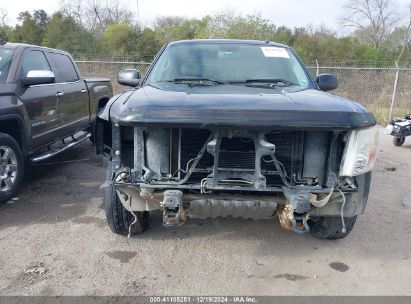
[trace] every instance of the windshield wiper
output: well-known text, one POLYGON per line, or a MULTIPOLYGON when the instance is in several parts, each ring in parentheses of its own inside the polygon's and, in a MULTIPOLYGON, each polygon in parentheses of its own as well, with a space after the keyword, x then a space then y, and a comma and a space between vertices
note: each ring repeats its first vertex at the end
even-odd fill
POLYGON ((254 83, 261 84, 265 84, 264 87, 269 87, 284 86, 282 87, 289 86, 294 86, 299 85, 284 79, 266 79, 262 78, 264 79, 247 79, 243 81, 234 81, 229 83, 243 83, 250 86, 254 83))
POLYGON ((164 82, 181 83, 187 83, 191 85, 196 84, 196 82, 203 84, 205 84, 201 82, 211 82, 217 84, 226 84, 225 82, 220 80, 209 78, 177 78, 173 79, 167 80, 163 80, 164 82))

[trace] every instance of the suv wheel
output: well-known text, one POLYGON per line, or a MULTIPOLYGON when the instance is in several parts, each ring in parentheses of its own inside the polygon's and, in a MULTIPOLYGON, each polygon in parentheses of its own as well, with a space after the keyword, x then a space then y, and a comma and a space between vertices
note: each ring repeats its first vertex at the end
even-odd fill
POLYGON ((24 162, 22 153, 20 147, 13 137, 3 133, 0 133, 0 203, 4 203, 10 200, 16 193, 21 183, 23 177, 24 171, 24 162))
MULTIPOLYGON (((124 208, 115 190, 110 181, 110 185, 105 188, 104 199, 105 212, 106 216, 107 222, 112 232, 122 235, 128 235, 131 224, 132 226, 130 233, 132 235, 141 234, 147 229, 149 220, 149 211, 139 212, 134 212, 137 219, 136 223, 132 224, 135 218, 131 212, 124 208)), ((107 176, 111 176, 110 171, 111 173, 111 163, 109 163, 108 172, 107 176)))
POLYGON ((394 137, 393 140, 393 144, 396 146, 401 146, 405 141, 405 137, 394 137))
POLYGON ((344 238, 350 234, 356 222, 357 216, 349 218, 344 218, 346 230, 344 233, 342 230, 343 226, 342 224, 341 217, 320 217, 314 218, 309 220, 310 234, 314 237, 320 239, 326 239, 331 240, 340 239, 344 238))

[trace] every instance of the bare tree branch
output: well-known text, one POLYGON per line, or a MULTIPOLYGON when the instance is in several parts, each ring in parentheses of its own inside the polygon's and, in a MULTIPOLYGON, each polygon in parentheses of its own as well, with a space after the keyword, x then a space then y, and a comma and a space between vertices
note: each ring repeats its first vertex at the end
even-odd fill
POLYGON ((8 13, 6 9, 4 8, 0 8, 0 15, 1 25, 4 26, 6 25, 5 21, 8 15, 8 13))
POLYGON ((66 16, 71 18, 84 27, 86 25, 84 13, 84 5, 83 0, 60 0, 59 7, 60 5, 60 11, 66 16))
POLYGON ((73 18, 83 26, 94 32, 97 31, 104 31, 110 24, 117 23, 125 23, 129 24, 133 22, 133 14, 127 9, 121 6, 120 0, 60 0, 60 9, 65 15, 73 18))
POLYGON ((409 20, 408 24, 404 38, 403 44, 400 52, 397 58, 397 62, 399 62, 407 46, 411 40, 411 0, 410 0, 409 9, 409 20))
POLYGON ((369 29, 370 38, 375 48, 381 48, 382 43, 398 24, 400 19, 393 0, 349 0, 347 4, 344 6, 345 14, 342 19, 343 25, 356 28, 360 30, 369 29))

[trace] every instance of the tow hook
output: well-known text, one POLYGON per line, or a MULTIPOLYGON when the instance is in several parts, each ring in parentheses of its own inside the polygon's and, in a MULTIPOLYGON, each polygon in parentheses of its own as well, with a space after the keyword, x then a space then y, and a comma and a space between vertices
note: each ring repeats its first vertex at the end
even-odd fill
POLYGON ((307 220, 308 214, 303 214, 299 215, 294 215, 294 217, 292 221, 294 233, 295 232, 300 234, 310 232, 310 228, 307 222, 307 220))
POLYGON ((186 215, 183 206, 182 198, 183 194, 181 191, 175 190, 168 190, 164 192, 164 197, 161 203, 163 210, 163 226, 180 226, 184 224, 186 220, 186 215))
POLYGON ((308 217, 308 213, 300 214, 296 213, 291 205, 288 205, 283 208, 279 210, 278 215, 280 223, 283 228, 287 230, 292 230, 295 232, 300 234, 309 232, 310 228, 307 222, 308 217))
POLYGON ((306 233, 310 231, 310 228, 307 222, 308 217, 308 213, 311 209, 310 205, 310 201, 311 193, 300 189, 291 189, 283 187, 285 197, 286 197, 289 203, 280 211, 279 216, 280 221, 283 227, 289 230, 292 230, 297 233, 306 233))

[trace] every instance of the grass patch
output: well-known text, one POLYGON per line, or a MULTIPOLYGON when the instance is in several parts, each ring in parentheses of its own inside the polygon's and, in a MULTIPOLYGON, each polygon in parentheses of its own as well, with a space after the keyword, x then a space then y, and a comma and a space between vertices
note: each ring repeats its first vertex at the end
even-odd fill
MULTIPOLYGON (((379 124, 384 126, 388 124, 389 120, 389 116, 390 108, 388 107, 380 107, 376 105, 367 105, 366 107, 374 116, 379 124)), ((403 117, 408 114, 411 114, 411 107, 402 108, 396 107, 398 108, 393 108, 392 118, 397 117, 403 117)))

